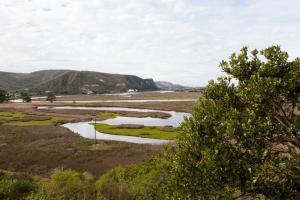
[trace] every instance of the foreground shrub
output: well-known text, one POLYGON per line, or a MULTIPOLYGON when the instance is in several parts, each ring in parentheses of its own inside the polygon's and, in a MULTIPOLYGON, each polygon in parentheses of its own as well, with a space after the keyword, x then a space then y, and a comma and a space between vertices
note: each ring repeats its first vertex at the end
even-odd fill
POLYGON ((96 186, 99 193, 108 199, 116 200, 143 199, 147 200, 154 199, 160 200, 165 198, 165 194, 164 192, 167 178, 165 170, 162 167, 162 160, 157 158, 153 158, 146 161, 140 166, 133 165, 128 167, 123 168, 119 167, 114 169, 110 171, 104 175, 97 181, 96 186))
POLYGON ((53 174, 51 175, 49 179, 40 182, 40 187, 38 192, 30 196, 29 200, 85 200, 96 199, 96 195, 92 176, 86 173, 80 173, 73 170, 55 170, 53 174))
POLYGON ((3 171, 0 171, 0 199, 3 200, 9 200, 24 199, 31 193, 37 190, 37 185, 34 180, 30 177, 26 175, 22 174, 3 171))

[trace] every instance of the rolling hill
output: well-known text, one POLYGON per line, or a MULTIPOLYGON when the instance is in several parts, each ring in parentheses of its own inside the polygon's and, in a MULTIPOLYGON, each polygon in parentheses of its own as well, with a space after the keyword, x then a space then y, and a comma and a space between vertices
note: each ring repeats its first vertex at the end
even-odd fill
POLYGON ((38 93, 43 93, 47 91, 52 91, 58 94, 78 94, 91 92, 96 93, 123 92, 127 91, 129 89, 135 89, 141 91, 145 91, 156 90, 158 89, 156 85, 152 79, 143 79, 139 77, 131 75, 112 74, 89 71, 61 70, 43 70, 30 73, 20 73, 0 72, 0 87, 9 90, 21 90, 26 89, 38 93))
POLYGON ((174 84, 170 82, 162 81, 156 81, 155 83, 158 88, 158 89, 163 90, 186 90, 197 89, 196 87, 192 87, 180 85, 178 84, 174 84))

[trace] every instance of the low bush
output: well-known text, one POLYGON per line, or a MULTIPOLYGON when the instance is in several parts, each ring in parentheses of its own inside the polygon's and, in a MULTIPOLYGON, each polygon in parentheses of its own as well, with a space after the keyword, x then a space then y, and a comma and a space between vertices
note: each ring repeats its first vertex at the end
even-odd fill
POLYGON ((98 192, 98 195, 103 196, 108 199, 120 199, 124 200, 135 199, 152 200, 159 199, 165 199, 164 192, 164 187, 166 184, 167 179, 166 172, 161 166, 162 162, 157 158, 153 158, 146 161, 139 166, 133 165, 123 168, 119 167, 112 170, 103 175, 96 183, 96 187, 98 192))
POLYGON ((38 187, 35 181, 30 177, 26 175, 22 174, 3 171, 0 171, 0 199, 3 200, 9 200, 24 199, 31 193, 36 191, 38 187))
POLYGON ((85 200, 83 199, 89 200, 96 199, 96 194, 94 186, 93 178, 90 174, 86 173, 80 173, 73 170, 62 170, 56 169, 49 179, 40 182, 40 187, 37 193, 31 195, 29 199, 32 200, 42 199, 49 200, 85 200))

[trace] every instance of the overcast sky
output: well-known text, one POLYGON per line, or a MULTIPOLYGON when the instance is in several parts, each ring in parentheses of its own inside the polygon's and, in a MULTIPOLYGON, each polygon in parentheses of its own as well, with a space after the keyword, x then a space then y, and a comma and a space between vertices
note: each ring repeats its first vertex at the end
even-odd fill
POLYGON ((260 49, 275 44, 281 45, 284 50, 288 51, 292 58, 300 56, 300 0, 0 0, 0 71, 23 72, 30 72, 43 69, 65 69, 88 70, 113 73, 130 74, 188 85, 199 86, 206 85, 207 81, 222 74, 218 63, 223 59, 227 59, 230 53, 237 51, 243 46, 260 49))

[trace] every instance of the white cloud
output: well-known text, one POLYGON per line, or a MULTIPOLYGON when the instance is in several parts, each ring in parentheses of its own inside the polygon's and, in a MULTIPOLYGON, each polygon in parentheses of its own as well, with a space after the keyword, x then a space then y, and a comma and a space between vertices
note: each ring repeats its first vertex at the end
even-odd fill
POLYGON ((208 79, 212 79, 221 74, 218 64, 220 60, 228 57, 230 53, 238 50, 246 44, 253 48, 263 48, 272 44, 279 44, 294 57, 299 56, 300 48, 300 2, 296 0, 279 1, 275 0, 247 0, 126 0, 29 0, 0 0, 0 71, 30 72, 36 70, 54 68, 66 68, 82 70, 91 70, 115 73, 135 74, 145 78, 152 77, 157 80, 163 80, 192 85, 205 85, 208 79))

